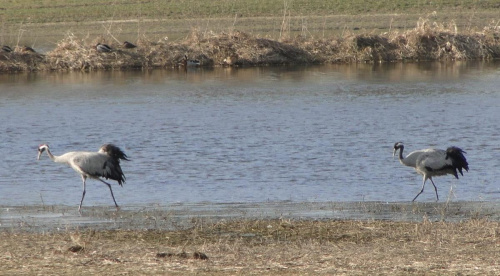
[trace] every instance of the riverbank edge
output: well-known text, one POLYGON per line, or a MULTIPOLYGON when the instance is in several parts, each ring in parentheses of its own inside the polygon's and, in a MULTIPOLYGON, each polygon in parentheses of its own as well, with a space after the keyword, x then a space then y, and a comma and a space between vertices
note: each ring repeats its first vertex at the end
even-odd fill
POLYGON ((0 50, 0 72, 72 71, 125 70, 177 69, 186 70, 190 67, 235 67, 323 64, 403 62, 470 60, 494 60, 500 58, 500 26, 489 26, 480 31, 468 33, 458 33, 452 25, 439 24, 422 18, 415 28, 403 32, 393 31, 377 35, 371 34, 354 34, 348 33, 338 37, 315 39, 303 37, 299 35, 294 37, 283 36, 279 41, 238 31, 215 33, 193 29, 185 39, 175 42, 161 40, 153 42, 143 37, 134 43, 135 48, 129 48, 112 37, 80 38, 70 34, 65 38, 58 42, 55 49, 46 53, 38 53, 27 47, 14 47, 11 52, 0 50), (97 44, 107 44, 110 48, 109 52, 98 49, 97 44), (187 62, 195 59, 199 63, 187 62))

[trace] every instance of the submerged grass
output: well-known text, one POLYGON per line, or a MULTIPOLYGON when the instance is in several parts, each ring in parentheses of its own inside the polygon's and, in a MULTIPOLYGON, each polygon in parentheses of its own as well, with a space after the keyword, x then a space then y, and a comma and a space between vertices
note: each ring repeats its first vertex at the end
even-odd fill
POLYGON ((330 274, 435 274, 499 275, 500 271, 500 223, 481 219, 473 219, 457 223, 423 221, 418 223, 410 222, 334 220, 244 219, 240 220, 223 220, 207 223, 202 220, 195 221, 193 227, 171 231, 161 230, 99 230, 69 231, 46 233, 0 232, 0 270, 7 274, 75 274, 105 273, 110 275, 133 274, 149 275, 162 274, 232 275, 239 274, 251 275, 330 274))
POLYGON ((371 34, 354 34, 347 32, 340 37, 315 39, 311 36, 299 35, 292 37, 285 27, 280 39, 275 40, 238 31, 216 33, 194 29, 184 40, 172 41, 161 39, 154 41, 142 36, 137 42, 138 47, 133 49, 124 49, 114 36, 101 36, 93 39, 77 37, 69 33, 66 38, 58 42, 55 49, 45 54, 27 52, 17 49, 12 53, 0 52, 0 71, 75 70, 91 71, 98 70, 173 68, 183 67, 182 60, 185 55, 192 59, 199 59, 202 66, 208 67, 217 66, 248 66, 314 64, 335 63, 421 61, 463 60, 476 59, 488 60, 500 58, 500 27, 493 25, 485 27, 480 31, 470 32, 466 34, 458 33, 456 25, 435 23, 428 19, 421 18, 415 28, 401 32, 391 31, 379 35, 371 34), (96 51, 95 46, 98 42, 110 45, 114 49, 109 54, 96 51))

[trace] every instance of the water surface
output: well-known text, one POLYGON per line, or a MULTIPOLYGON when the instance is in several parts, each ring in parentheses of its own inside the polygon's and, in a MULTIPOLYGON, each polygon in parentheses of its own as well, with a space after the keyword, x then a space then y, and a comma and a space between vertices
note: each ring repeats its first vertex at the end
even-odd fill
MULTIPOLYGON (((123 148, 132 161, 121 163, 127 179, 123 188, 113 185, 117 202, 121 206, 190 203, 329 202, 380 201, 387 202, 411 201, 421 188, 422 177, 392 157, 392 147, 396 141, 404 141, 408 151, 430 147, 445 148, 452 145, 464 148, 471 170, 458 180, 450 176, 434 178, 442 201, 499 201, 500 187, 496 178, 499 164, 500 63, 467 62, 450 64, 440 63, 322 66, 308 67, 221 69, 196 69, 185 72, 179 71, 10 74, 0 76, 0 142, 0 156, 0 204, 14 206, 63 204, 77 207, 81 197, 82 187, 80 176, 70 168, 53 162, 45 155, 37 162, 37 145, 47 142, 56 156, 74 150, 97 151, 101 144, 112 142, 123 148)), ((84 206, 113 206, 108 188, 96 180, 88 180, 84 206)), ((427 202, 436 200, 430 184, 418 200, 427 202)))

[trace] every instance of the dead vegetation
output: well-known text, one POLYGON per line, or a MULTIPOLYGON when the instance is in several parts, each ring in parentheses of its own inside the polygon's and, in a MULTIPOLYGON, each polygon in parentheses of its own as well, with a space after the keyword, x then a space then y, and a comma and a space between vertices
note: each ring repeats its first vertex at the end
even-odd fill
POLYGON ((0 52, 0 71, 6 72, 21 71, 80 70, 84 71, 169 68, 182 67, 182 60, 185 54, 191 59, 198 59, 203 67, 226 66, 256 66, 279 65, 316 64, 334 63, 426 61, 461 60, 479 59, 484 60, 496 59, 500 57, 500 29, 497 25, 485 27, 482 31, 470 32, 466 34, 458 33, 454 24, 445 25, 431 22, 427 19, 421 19, 415 28, 401 33, 392 31, 378 35, 370 34, 355 35, 347 33, 340 37, 325 39, 304 38, 300 35, 292 39, 288 34, 279 41, 252 35, 242 32, 221 33, 203 32, 194 29, 189 36, 177 43, 166 40, 153 41, 143 38, 137 41, 138 48, 128 49, 121 46, 116 39, 109 41, 102 37, 91 40, 78 38, 71 34, 57 44, 55 49, 45 54, 21 51, 8 52, 0 52), (107 43, 113 50, 108 53, 98 52, 94 46, 98 43, 107 43))
POLYGON ((322 275, 343 274, 356 275, 377 274, 498 275, 500 271, 500 223, 473 219, 459 223, 422 221, 418 223, 411 222, 332 220, 287 220, 283 219, 263 220, 244 219, 240 220, 223 220, 208 223, 198 220, 190 229, 166 230, 93 230, 32 233, 18 231, 0 232, 0 271, 8 275, 63 274, 96 274, 116 275, 129 274, 152 275, 184 275, 188 274, 207 275, 274 275, 307 274, 322 275))

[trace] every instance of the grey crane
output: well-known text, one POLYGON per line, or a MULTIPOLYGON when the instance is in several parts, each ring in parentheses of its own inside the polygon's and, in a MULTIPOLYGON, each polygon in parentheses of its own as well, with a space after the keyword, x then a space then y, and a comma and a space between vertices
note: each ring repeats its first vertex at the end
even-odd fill
POLYGON ((439 199, 437 188, 432 179, 433 176, 440 176, 450 174, 454 176, 458 179, 458 175, 457 170, 463 177, 463 173, 462 169, 469 170, 467 161, 464 155, 465 151, 457 147, 448 147, 447 150, 435 149, 426 149, 414 151, 410 153, 404 158, 403 155, 404 146, 402 142, 397 142, 394 146, 393 156, 395 156, 397 151, 399 150, 399 160, 401 164, 414 168, 418 173, 423 175, 423 183, 421 191, 417 194, 413 200, 414 201, 424 190, 426 180, 429 179, 433 185, 435 190, 437 202, 439 199))
POLYGON ((80 204, 78 209, 80 213, 86 190, 86 179, 89 178, 95 179, 101 181, 109 187, 113 200, 117 209, 120 209, 113 194, 112 188, 110 184, 100 178, 116 180, 121 187, 125 181, 125 176, 120 165, 120 160, 129 160, 124 152, 118 147, 112 144, 106 144, 101 147, 98 152, 85 152, 81 151, 69 152, 59 156, 56 156, 51 153, 48 144, 43 144, 38 147, 38 155, 37 159, 40 160, 41 155, 45 150, 51 160, 57 163, 62 163, 68 165, 81 175, 83 183, 83 192, 80 204))

